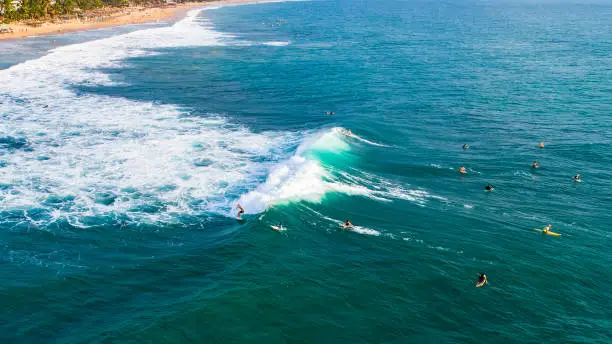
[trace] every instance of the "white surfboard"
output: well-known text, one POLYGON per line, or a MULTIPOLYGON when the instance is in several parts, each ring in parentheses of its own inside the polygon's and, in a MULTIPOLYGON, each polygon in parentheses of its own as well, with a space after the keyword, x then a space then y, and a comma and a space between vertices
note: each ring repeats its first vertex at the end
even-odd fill
POLYGON ((269 226, 274 230, 281 232, 279 231, 285 231, 286 229, 285 227, 281 227, 273 225, 269 226))

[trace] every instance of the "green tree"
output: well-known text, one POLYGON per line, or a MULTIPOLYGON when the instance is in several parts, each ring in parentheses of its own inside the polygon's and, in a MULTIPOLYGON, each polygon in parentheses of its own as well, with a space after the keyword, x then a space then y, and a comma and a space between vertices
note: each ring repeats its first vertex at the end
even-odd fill
POLYGON ((79 8, 83 10, 89 10, 101 7, 103 6, 103 4, 101 0, 76 0, 76 3, 79 8))
POLYGON ((6 18, 10 18, 14 11, 13 5, 12 4, 12 0, 1 0, 0 3, 0 14, 1 14, 6 18))
POLYGON ((53 9, 54 12, 61 15, 70 14, 77 6, 75 1, 73 0, 59 0, 54 4, 53 9))

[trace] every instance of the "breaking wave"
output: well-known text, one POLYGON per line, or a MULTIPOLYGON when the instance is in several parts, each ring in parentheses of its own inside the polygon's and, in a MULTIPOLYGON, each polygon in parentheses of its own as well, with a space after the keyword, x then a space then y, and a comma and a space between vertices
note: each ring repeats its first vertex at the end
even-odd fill
POLYGON ((22 63, 0 72, 0 79, 11 88, 0 88, 0 181, 0 211, 24 212, 28 209, 36 208, 39 221, 47 223, 63 218, 76 225, 85 217, 111 213, 120 213, 132 218, 150 218, 154 220, 171 220, 174 214, 213 212, 227 205, 226 195, 239 186, 248 185, 252 178, 268 171, 270 161, 288 144, 290 135, 282 133, 254 133, 243 127, 229 123, 215 114, 204 118, 190 115, 189 111, 173 106, 77 92, 74 86, 87 85, 106 85, 117 83, 100 69, 120 66, 124 59, 155 54, 157 48, 223 45, 224 35, 211 29, 210 24, 198 15, 201 11, 191 11, 186 18, 172 26, 148 29, 95 41, 56 48, 41 58, 22 63))
POLYGON ((422 205, 429 199, 446 199, 421 189, 409 189, 393 182, 366 172, 344 166, 343 156, 352 149, 342 128, 331 128, 333 129, 313 134, 305 139, 292 157, 275 165, 269 170, 267 180, 251 191, 242 195, 233 205, 240 204, 245 208, 247 214, 254 214, 263 212, 270 206, 302 201, 318 203, 329 193, 338 193, 365 197, 380 201, 391 201, 395 199, 407 200, 422 205))

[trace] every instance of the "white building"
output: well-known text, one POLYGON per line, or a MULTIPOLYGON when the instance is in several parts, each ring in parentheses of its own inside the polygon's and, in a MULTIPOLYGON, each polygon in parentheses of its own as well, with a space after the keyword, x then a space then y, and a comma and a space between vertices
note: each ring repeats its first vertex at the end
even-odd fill
MULTIPOLYGON (((12 2, 11 2, 13 10, 17 10, 21 7, 23 0, 12 0, 12 2)), ((56 2, 56 0, 50 0, 50 6, 53 6, 56 2)), ((3 13, 3 9, 0 13, 1 14, 3 13)))
MULTIPOLYGON (((20 8, 22 4, 22 0, 13 0, 11 3, 13 10, 16 10, 20 8)), ((0 12, 0 14, 2 14, 4 13, 4 9, 1 9, 0 12)))
POLYGON ((16 10, 20 8, 22 4, 22 0, 13 0, 12 3, 13 10, 16 10))

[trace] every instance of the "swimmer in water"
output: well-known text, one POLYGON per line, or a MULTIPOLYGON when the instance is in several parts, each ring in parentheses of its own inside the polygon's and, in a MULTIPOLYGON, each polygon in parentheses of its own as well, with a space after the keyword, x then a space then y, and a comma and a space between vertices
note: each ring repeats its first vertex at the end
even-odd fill
POLYGON ((344 222, 343 227, 348 229, 354 227, 354 226, 348 219, 344 222))
POLYGON ((551 231, 550 230, 552 226, 551 224, 547 224, 549 225, 545 227, 542 231, 543 233, 547 233, 551 231))
POLYGON ((237 216, 238 221, 239 220, 242 220, 242 213, 243 215, 245 211, 243 207, 239 204, 237 205, 237 209, 239 209, 237 216))
POLYGON ((466 150, 470 147, 469 146, 468 144, 464 144, 463 147, 464 150, 466 150))
POLYGON ((541 141, 538 146, 540 147, 538 148, 544 148, 544 143, 545 142, 541 141))
POLYGON ((481 287, 486 284, 488 284, 487 278, 485 274, 483 273, 479 273, 479 277, 477 282, 475 286, 476 288, 481 287))
POLYGON ((460 167, 459 172, 462 174, 467 174, 467 171, 465 167, 460 167))
POLYGON ((532 168, 540 168, 540 166, 539 166, 537 161, 534 161, 532 165, 532 168))
POLYGON ((327 111, 327 115, 333 115, 336 113, 332 111, 327 111))
POLYGON ((581 174, 577 174, 573 177, 574 181, 579 182, 581 182, 582 181, 580 175, 581 174))
POLYGON ((487 184, 485 188, 485 190, 490 191, 494 190, 493 189, 493 186, 491 184, 487 184))

